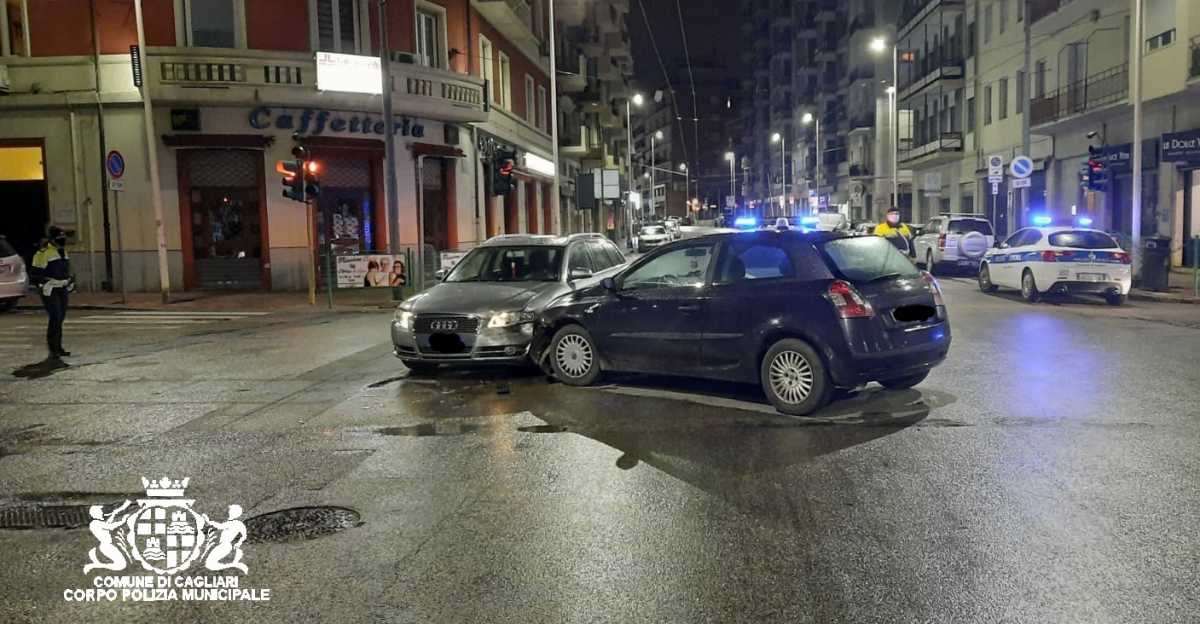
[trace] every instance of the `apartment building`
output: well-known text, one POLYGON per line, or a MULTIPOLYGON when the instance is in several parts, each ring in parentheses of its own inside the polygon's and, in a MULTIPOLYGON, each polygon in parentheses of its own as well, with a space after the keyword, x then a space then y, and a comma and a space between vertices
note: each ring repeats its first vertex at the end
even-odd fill
MULTIPOLYGON (((379 3, 366 0, 143 0, 145 44, 136 83, 130 47, 138 41, 133 0, 78 1, 8 0, 0 6, 0 205, 21 207, 0 214, 0 227, 26 255, 50 222, 72 231, 71 254, 83 289, 120 279, 129 291, 157 289, 159 281, 154 195, 161 199, 170 281, 174 289, 228 288, 285 290, 305 288, 309 265, 308 236, 311 228, 318 253, 411 252, 435 270, 439 253, 467 249, 495 233, 551 232, 592 227, 566 205, 555 212, 547 0, 394 0, 384 5, 397 145, 395 162, 385 159, 379 3), (290 158, 296 133, 321 167, 322 191, 310 224, 301 205, 282 197, 276 162, 290 158), (516 152, 516 191, 504 197, 493 197, 489 170, 499 150, 516 152), (101 165, 114 150, 128 167, 117 183, 101 165), (396 172, 398 214, 388 215, 386 174, 396 172), (160 185, 150 187, 149 161, 158 164, 160 185), (143 112, 143 91, 154 102, 149 119, 143 112)), ((559 34, 581 27, 587 34, 570 41, 583 56, 566 62, 586 67, 600 90, 632 69, 623 17, 628 2, 560 2, 559 34)), ((563 197, 571 197, 579 160, 563 159, 563 197)))

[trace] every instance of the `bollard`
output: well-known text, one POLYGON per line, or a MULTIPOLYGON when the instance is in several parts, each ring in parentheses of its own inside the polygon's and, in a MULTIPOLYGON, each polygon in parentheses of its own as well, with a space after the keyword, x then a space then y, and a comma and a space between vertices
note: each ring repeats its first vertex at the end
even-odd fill
POLYGON ((326 277, 325 275, 327 290, 328 309, 332 310, 334 303, 333 288, 336 277, 334 270, 333 254, 331 252, 326 254, 326 277))

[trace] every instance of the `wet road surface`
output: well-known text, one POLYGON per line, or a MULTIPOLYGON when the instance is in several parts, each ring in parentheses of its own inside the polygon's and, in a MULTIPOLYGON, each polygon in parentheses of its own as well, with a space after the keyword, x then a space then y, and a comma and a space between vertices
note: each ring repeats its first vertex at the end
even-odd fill
MULTIPOLYGON (((218 335, 188 328, 153 334, 117 328, 91 342, 87 358, 40 380, 0 379, 0 510, 47 500, 89 503, 139 496, 141 476, 191 477, 187 496, 211 514, 240 503, 250 516, 298 506, 329 505, 358 511, 362 525, 310 541, 246 544, 247 586, 271 588, 271 603, 66 604, 62 589, 89 586, 81 570, 93 541, 86 529, 0 530, 0 621, 729 622, 1187 622, 1200 613, 1200 506, 1199 307, 1136 303, 1119 310, 1085 300, 1027 306, 1008 295, 982 296, 969 279, 944 279, 955 334, 950 359, 916 389, 896 392, 869 385, 808 419, 778 416, 754 388, 670 378, 612 377, 596 388, 568 388, 530 370, 473 369, 409 378, 386 344, 386 313, 275 315, 229 322, 218 335)), ((0 317, 0 331, 27 322, 0 317)))

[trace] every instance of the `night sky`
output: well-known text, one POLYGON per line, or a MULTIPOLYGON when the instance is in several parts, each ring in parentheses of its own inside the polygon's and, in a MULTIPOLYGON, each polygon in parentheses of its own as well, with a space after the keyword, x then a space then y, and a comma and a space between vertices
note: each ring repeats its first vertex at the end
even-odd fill
POLYGON ((672 83, 678 89, 687 77, 684 62, 684 47, 680 31, 677 3, 682 10, 683 23, 687 31, 687 41, 693 65, 706 63, 729 67, 732 75, 736 70, 737 40, 740 21, 737 7, 729 0, 631 0, 629 19, 634 58, 635 84, 640 88, 656 87, 663 84, 662 72, 656 59, 641 7, 643 5, 660 52, 667 67, 672 83))

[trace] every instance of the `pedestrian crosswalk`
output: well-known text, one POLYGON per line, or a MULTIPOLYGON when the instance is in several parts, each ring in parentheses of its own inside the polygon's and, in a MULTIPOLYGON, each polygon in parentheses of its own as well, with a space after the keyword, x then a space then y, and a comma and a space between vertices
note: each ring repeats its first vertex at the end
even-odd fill
MULTIPOLYGON (((65 332, 68 338, 99 338, 119 332, 164 332, 193 330, 213 325, 251 319, 266 316, 269 312, 215 311, 116 311, 112 312, 72 311, 65 322, 65 332)), ((45 319, 32 315, 23 316, 18 324, 0 328, 0 351, 17 351, 39 346, 45 342, 45 319)))

